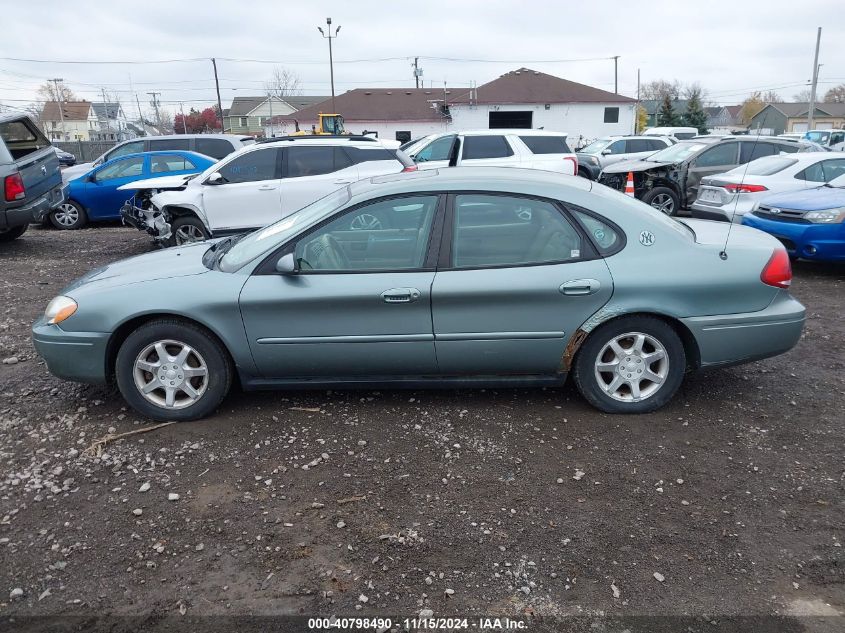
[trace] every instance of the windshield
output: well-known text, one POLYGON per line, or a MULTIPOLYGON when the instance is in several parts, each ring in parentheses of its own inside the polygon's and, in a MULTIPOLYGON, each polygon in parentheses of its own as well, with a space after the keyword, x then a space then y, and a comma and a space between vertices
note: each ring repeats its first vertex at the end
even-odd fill
POLYGON ((235 272, 251 261, 264 254, 281 244, 294 235, 303 228, 327 216, 347 203, 351 196, 348 187, 333 192, 311 204, 279 221, 251 233, 233 244, 220 260, 219 265, 220 270, 224 272, 235 272))
POLYGON ((767 156, 752 161, 746 165, 742 165, 727 172, 728 174, 766 176, 775 174, 792 165, 798 163, 797 159, 780 156, 767 156))
POLYGON ((823 144, 826 143, 830 136, 830 132, 822 131, 812 131, 805 133, 804 138, 814 142, 823 144))
POLYGON ((613 139, 600 139, 591 143, 579 151, 579 153, 592 154, 598 154, 608 146, 612 143, 613 139))
POLYGON ((706 144, 693 142, 680 142, 676 144, 659 151, 645 159, 647 162, 677 162, 682 161, 691 155, 706 147, 706 144))

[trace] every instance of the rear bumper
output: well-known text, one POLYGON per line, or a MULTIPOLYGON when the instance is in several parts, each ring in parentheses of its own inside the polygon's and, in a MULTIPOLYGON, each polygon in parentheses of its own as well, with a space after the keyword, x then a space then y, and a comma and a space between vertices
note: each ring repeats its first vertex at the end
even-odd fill
POLYGON ((745 363, 782 354, 792 348, 800 339, 805 319, 805 307, 783 290, 765 310, 749 313, 686 318, 681 320, 691 332, 696 340, 700 354, 701 368, 720 367, 745 363))
POLYGON ((107 348, 110 334, 95 332, 66 332, 56 325, 47 325, 42 318, 33 325, 32 332, 33 343, 37 352, 45 361, 50 372, 59 378, 86 383, 102 384, 107 381, 107 348))
POLYGON ((696 201, 690 207, 692 218, 729 222, 732 218, 734 223, 740 224, 744 215, 751 210, 746 209, 741 205, 737 205, 735 210, 733 203, 722 206, 709 205, 696 201))
POLYGON ((0 211, 0 230, 12 228, 34 222, 41 222, 48 213, 66 200, 66 185, 58 185, 35 200, 28 202, 23 206, 0 211))
POLYGON ((743 219, 742 224, 767 232, 782 242, 791 257, 812 260, 838 262, 845 261, 845 223, 829 224, 821 224, 775 221, 760 217, 754 214, 747 214, 743 219))

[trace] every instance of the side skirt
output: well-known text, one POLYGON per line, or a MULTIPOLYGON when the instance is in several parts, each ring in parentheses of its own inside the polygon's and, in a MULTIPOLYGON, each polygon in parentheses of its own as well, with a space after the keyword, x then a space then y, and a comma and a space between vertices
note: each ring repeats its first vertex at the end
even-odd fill
POLYGON ((337 388, 344 389, 372 389, 376 388, 405 389, 424 389, 439 388, 446 389, 469 388, 522 388, 562 386, 566 379, 566 372, 552 375, 500 376, 403 376, 324 377, 268 379, 264 378, 242 377, 241 382, 244 390, 307 389, 337 388))

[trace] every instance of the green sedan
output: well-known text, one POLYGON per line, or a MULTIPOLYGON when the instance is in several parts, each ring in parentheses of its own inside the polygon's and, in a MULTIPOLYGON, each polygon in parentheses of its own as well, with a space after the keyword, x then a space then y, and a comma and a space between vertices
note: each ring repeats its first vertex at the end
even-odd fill
POLYGON ((140 413, 156 420, 191 420, 212 414, 235 381, 246 390, 301 387, 551 386, 563 384, 570 374, 586 400, 606 413, 645 413, 663 406, 674 396, 688 371, 742 363, 781 354, 795 345, 802 331, 806 310, 788 292, 792 274, 786 252, 776 239, 753 229, 705 221, 671 219, 643 203, 585 179, 539 171, 508 168, 462 168, 382 176, 352 184, 275 223, 251 233, 133 257, 90 272, 64 289, 33 327, 34 345, 55 376, 97 384, 115 381, 126 401, 140 413))

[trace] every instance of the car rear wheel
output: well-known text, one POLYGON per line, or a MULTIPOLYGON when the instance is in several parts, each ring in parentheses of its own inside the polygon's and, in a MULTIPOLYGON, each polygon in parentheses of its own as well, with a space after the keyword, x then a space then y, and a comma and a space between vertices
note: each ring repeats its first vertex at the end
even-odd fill
POLYGON ((13 228, 0 230, 0 242, 7 242, 16 239, 25 233, 28 227, 26 224, 13 228))
POLYGON ((644 194, 643 201, 665 214, 669 216, 677 216, 680 206, 679 198, 673 190, 667 187, 656 187, 644 194))
POLYGON ((137 411, 143 415, 159 421, 186 421, 205 417, 215 410, 228 392, 232 381, 232 367, 227 352, 217 340, 205 330, 195 325, 175 320, 161 319, 143 325, 128 336, 118 351, 115 368, 118 387, 125 400, 137 411))
POLYGON ((61 230, 68 230, 79 229, 87 224, 87 215, 84 209, 79 204, 72 200, 66 200, 50 213, 49 218, 54 227, 61 230))
POLYGON ((203 223, 196 216, 179 216, 171 224, 171 236, 168 242, 170 246, 177 246, 207 240, 210 236, 203 223))
POLYGON ((685 351, 681 339, 672 327, 658 318, 645 316, 632 316, 618 319, 601 326, 592 333, 579 351, 574 368, 574 379, 580 392, 593 406, 607 413, 646 413, 661 408, 673 397, 682 382, 686 367, 685 351))

